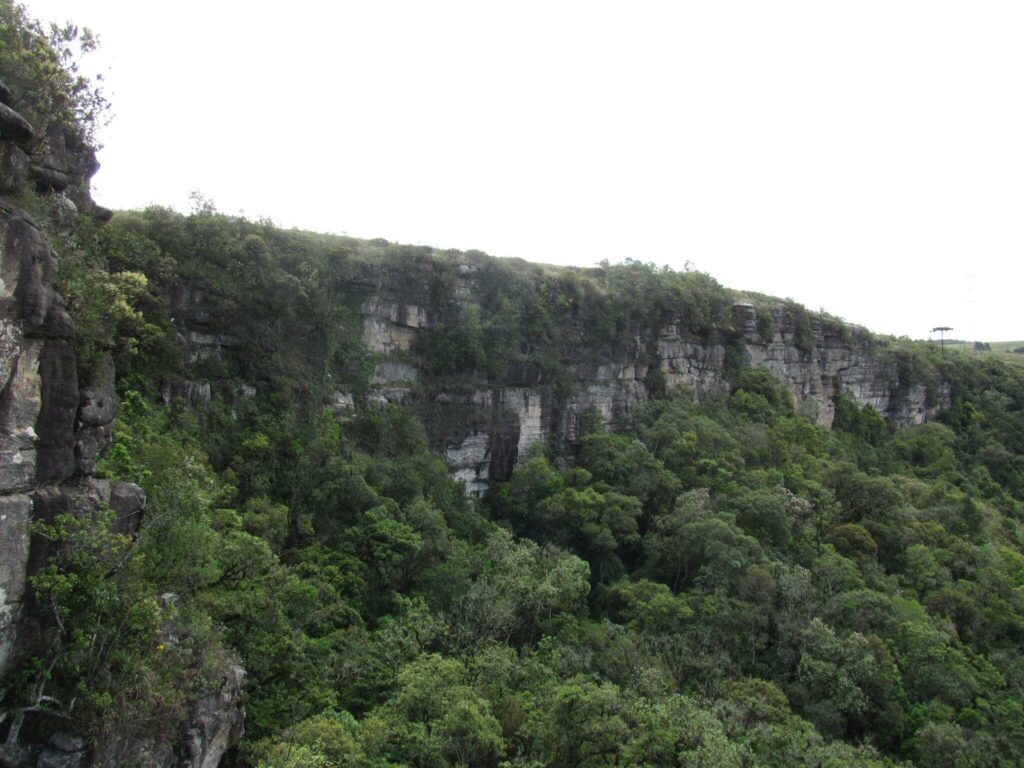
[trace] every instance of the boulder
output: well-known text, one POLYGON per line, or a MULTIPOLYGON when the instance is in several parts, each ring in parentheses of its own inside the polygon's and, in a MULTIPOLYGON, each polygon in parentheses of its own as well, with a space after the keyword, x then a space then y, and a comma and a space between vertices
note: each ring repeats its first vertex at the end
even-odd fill
POLYGON ((140 527, 147 500, 145 493, 139 485, 129 482, 116 480, 111 482, 109 504, 115 515, 114 529, 120 533, 131 535, 137 533, 140 527))

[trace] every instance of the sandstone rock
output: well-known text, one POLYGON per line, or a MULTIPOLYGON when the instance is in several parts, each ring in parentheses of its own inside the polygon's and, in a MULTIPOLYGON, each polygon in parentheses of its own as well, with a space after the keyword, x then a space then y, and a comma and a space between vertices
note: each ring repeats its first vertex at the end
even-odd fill
POLYGON ((42 388, 39 371, 39 359, 44 343, 42 339, 26 339, 15 322, 0 320, 0 390, 6 394, 0 400, 0 493, 25 491, 31 488, 36 476, 36 422, 41 408, 42 388))
MULTIPOLYGON (((92 200, 90 192, 90 179, 100 167, 94 149, 83 142, 79 136, 72 134, 66 134, 65 172, 70 182, 65 192, 79 209, 97 216, 96 209, 98 208, 92 200)), ((109 220, 112 213, 108 211, 105 219, 101 213, 97 217, 102 221, 109 220)))
POLYGON ((114 383, 114 370, 112 358, 108 354, 93 373, 91 379, 80 391, 74 438, 74 453, 77 474, 86 475, 95 473, 97 458, 109 448, 112 438, 112 424, 116 413, 117 405, 114 383))
POLYGON ((376 365, 371 381, 372 384, 376 384, 398 382, 412 382, 418 379, 419 372, 416 366, 407 363, 397 362, 384 362, 376 365))
MULTIPOLYGON (((89 515, 108 503, 114 514, 113 528, 130 536, 138 531, 146 500, 141 488, 131 483, 94 478, 96 459, 108 445, 116 406, 113 366, 108 358, 80 389, 74 345, 74 329, 61 296, 54 290, 58 258, 31 216, 0 197, 0 681, 21 660, 38 649, 45 625, 29 601, 29 576, 45 564, 53 551, 47 539, 29 534, 31 524, 52 522, 59 514, 89 515)), ((22 731, 22 743, 0 749, 0 764, 28 768, 73 768, 96 764, 212 768, 242 734, 244 713, 241 702, 244 671, 232 665, 219 686, 193 702, 178 739, 146 741, 129 732, 102 747, 94 763, 80 736, 43 727, 22 731)), ((11 96, 0 83, 0 195, 18 191, 31 176, 40 191, 51 193, 52 222, 57 228, 72 226, 80 210, 105 221, 111 212, 94 207, 89 194, 89 178, 98 167, 94 152, 74 134, 57 129, 46 135, 41 153, 32 159, 13 142, 32 139, 32 128, 6 103, 11 96)), ((214 333, 199 354, 217 354, 230 338, 214 333)), ((209 398, 209 383, 195 382, 200 400, 209 398)))
POLYGON ((184 398, 191 408, 195 408, 207 405, 210 403, 212 396, 211 384, 207 381, 186 381, 184 385, 184 398))
POLYGON ((40 487, 43 483, 64 481, 74 473, 73 444, 74 413, 78 401, 76 364, 70 340, 73 330, 61 299, 52 286, 56 273, 56 256, 28 214, 0 200, 0 551, 0 674, 4 673, 24 654, 30 652, 37 636, 37 624, 24 607, 29 574, 44 562, 48 551, 43 541, 28 536, 30 522, 51 518, 60 509, 69 508, 61 492, 40 487))
POLYGON ((334 392, 334 399, 330 406, 336 416, 343 416, 353 413, 355 409, 355 404, 354 397, 351 393, 338 392, 334 392))
POLYGON ((175 749, 176 765, 182 768, 216 768, 225 752, 239 741, 244 732, 244 709, 241 703, 245 674, 241 667, 235 665, 224 676, 219 690, 203 696, 192 708, 190 716, 183 727, 180 739, 175 749))
POLYGON ((57 265, 56 256, 32 219, 20 209, 0 205, 0 236, 3 250, 0 277, 4 286, 0 290, 0 318, 20 321, 23 334, 66 339, 73 337, 74 330, 61 298, 53 288, 57 265))
POLYGON ((114 527, 118 532, 130 535, 137 533, 140 527, 147 500, 145 493, 139 485, 129 482, 116 480, 111 482, 109 504, 115 515, 114 527))
POLYGON ((188 362, 194 363, 204 359, 222 359, 224 350, 231 347, 237 346, 237 340, 230 335, 217 333, 206 333, 198 331, 190 331, 186 347, 188 362))
POLYGON ((36 424, 38 439, 36 445, 36 481, 41 484, 59 483, 72 477, 76 469, 74 425, 79 402, 76 359, 71 343, 63 339, 49 340, 44 347, 39 367, 41 382, 41 405, 36 424))
POLYGON ((38 165, 33 163, 29 168, 37 190, 42 193, 53 192, 62 192, 70 186, 70 179, 66 173, 50 167, 38 165))
POLYGON ((76 516, 81 517, 92 515, 99 509, 102 504, 109 504, 111 496, 111 480, 103 478, 87 477, 78 480, 75 484, 66 484, 62 489, 69 501, 72 510, 76 516))
POLYGON ((31 169, 37 188, 41 192, 61 192, 69 187, 71 179, 68 173, 68 162, 67 139, 64 129, 60 126, 55 125, 48 130, 40 148, 33 156, 31 169))
POLYGON ((30 543, 29 534, 32 511, 32 501, 26 494, 0 496, 0 587, 0 676, 5 675, 16 659, 17 631, 27 584, 27 573, 30 543))
POLYGON ((454 479, 466 483, 467 493, 478 496, 489 488, 489 474, 491 439, 487 432, 475 432, 468 436, 458 446, 450 446, 443 454, 454 479))
POLYGON ((55 223, 59 228, 66 229, 70 228, 75 224, 79 211, 78 206, 66 193, 62 192, 54 195, 51 199, 51 215, 55 223))
POLYGON ((362 305, 363 323, 363 341, 370 350, 382 353, 410 350, 419 330, 429 327, 428 311, 421 306, 379 299, 371 299, 362 305))
POLYGON ((16 194, 20 192, 28 178, 29 174, 30 163, 28 154, 13 142, 0 142, 0 194, 16 194))
POLYGON ((90 477, 84 477, 73 483, 62 486, 62 491, 67 498, 71 509, 76 515, 82 517, 95 514, 103 504, 108 505, 113 513, 112 530, 127 535, 132 535, 138 532, 146 504, 146 496, 143 490, 136 484, 124 481, 90 477))
POLYGON ((31 142, 34 136, 34 130, 27 120, 4 102, 0 102, 0 139, 11 140, 23 143, 31 142))
POLYGON ((91 214, 94 219, 102 223, 106 223, 112 219, 114 214, 113 210, 97 205, 92 206, 91 214))

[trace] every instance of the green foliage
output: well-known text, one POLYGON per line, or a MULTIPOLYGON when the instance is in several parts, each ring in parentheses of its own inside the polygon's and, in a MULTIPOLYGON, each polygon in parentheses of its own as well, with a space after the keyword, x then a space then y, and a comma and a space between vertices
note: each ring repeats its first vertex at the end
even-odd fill
MULTIPOLYGON (((766 371, 749 369, 731 315, 731 296, 708 276, 631 261, 594 270, 559 270, 512 260, 285 231, 223 215, 200 194, 189 217, 159 208, 119 215, 105 228, 84 222, 62 244, 62 285, 78 326, 82 380, 102 374, 108 353, 115 358, 121 407, 104 474, 141 484, 150 500, 138 535, 114 534, 103 510, 92 519, 58 516, 37 531, 55 542, 36 579, 53 641, 15 677, 3 703, 14 713, 45 703, 102 739, 141 722, 172 739, 187 706, 235 656, 248 672, 246 737, 234 760, 239 766, 783 766, 1012 765, 1024 762, 1024 661, 1024 459, 1024 383, 1003 366, 894 342, 883 354, 904 388, 922 385, 951 407, 936 421, 898 430, 844 393, 836 397, 832 432, 796 413, 791 393, 766 371), (668 390, 651 374, 654 396, 608 430, 595 418, 575 444, 540 446, 483 500, 467 499, 427 441, 430 406, 379 405, 367 396, 377 364, 415 362, 424 375, 411 386, 426 404, 441 391, 467 396, 494 380, 548 388, 562 404, 573 390, 564 365, 592 342, 612 352, 657 344, 643 333, 669 328, 729 349, 731 394, 697 403, 685 389, 668 390), (372 312, 400 314, 416 341, 382 353, 364 342, 363 314, 369 280, 386 279, 395 301, 372 312), (210 400, 192 408, 179 395, 200 379, 210 384, 210 400), (181 353, 176 335, 219 342, 181 353)), ((869 344, 831 319, 795 306, 773 314, 758 304, 761 337, 783 333, 808 353, 816 326, 853 344, 869 344)))
POLYGON ((171 574, 158 565, 173 555, 190 554, 176 543, 184 538, 201 547, 199 559, 211 557, 217 546, 204 540, 197 541, 191 521, 178 517, 168 498, 158 493, 153 500, 159 505, 139 538, 119 533, 112 511, 102 504, 94 514, 59 513, 50 521, 37 522, 33 533, 51 555, 31 581, 49 629, 41 653, 27 663, 16 677, 21 683, 7 695, 12 710, 39 712, 90 725, 89 734, 97 743, 127 731, 159 740, 172 737, 194 698, 214 685, 232 661, 209 618, 188 595, 178 592, 179 578, 195 560, 175 564, 178 570, 171 574))
POLYGON ((63 26, 52 25, 48 31, 30 17, 24 6, 11 0, 0 0, 0 78, 10 89, 17 109, 33 126, 39 143, 54 129, 68 130, 85 143, 94 144, 96 130, 103 126, 110 107, 97 82, 93 82, 79 71, 81 57, 97 48, 97 39, 88 28, 80 28, 70 23, 63 26))

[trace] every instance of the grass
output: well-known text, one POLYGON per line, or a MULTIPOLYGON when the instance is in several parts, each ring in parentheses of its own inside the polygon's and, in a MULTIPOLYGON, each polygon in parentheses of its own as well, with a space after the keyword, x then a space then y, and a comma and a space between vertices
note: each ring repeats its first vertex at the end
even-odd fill
POLYGON ((946 349, 955 349, 973 355, 991 355, 1006 363, 1024 368, 1024 353, 1014 353, 1013 350, 1024 347, 1024 341, 1011 341, 989 342, 989 349, 981 351, 973 349, 973 342, 957 341, 946 341, 946 349))

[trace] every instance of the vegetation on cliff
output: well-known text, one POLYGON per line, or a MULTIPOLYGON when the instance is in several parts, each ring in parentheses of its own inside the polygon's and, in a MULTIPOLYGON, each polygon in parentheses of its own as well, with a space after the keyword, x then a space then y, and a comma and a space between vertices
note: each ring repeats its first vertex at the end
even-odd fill
MULTIPOLYGON (((905 344, 884 348, 907 383, 939 379, 951 385, 952 406, 936 421, 900 430, 841 394, 831 432, 796 414, 790 393, 766 372, 731 358, 731 390, 698 402, 683 388, 658 387, 618 434, 593 417, 570 445, 540 445, 485 499, 469 498, 432 451, 416 413, 365 397, 376 359, 363 342, 357 285, 387 269, 390 282, 440 308, 436 323, 405 353, 428 373, 420 387, 525 375, 567 395, 574 384, 561 374, 584 338, 615 348, 668 318, 681 319, 687 332, 730 346, 732 296, 706 274, 663 271, 638 262, 577 270, 296 232, 220 215, 207 203, 185 217, 160 208, 120 214, 105 227, 83 217, 74 232, 52 231, 62 255, 61 286, 76 320, 82 372, 113 354, 121 403, 114 443, 101 471, 140 484, 150 499, 138 537, 121 536, 108 520, 59 517, 36 532, 60 544, 33 581, 61 640, 4 683, 4 704, 12 710, 32 699, 77 723, 94 742, 124 734, 173 733, 220 657, 235 656, 248 672, 247 735, 228 760, 239 767, 476 766, 1014 766, 1024 760, 1024 380, 1004 364, 905 344), (222 355, 185 355, 174 312, 195 309, 195 295, 231 338, 222 355), (475 270, 481 291, 470 309, 456 295, 459 265, 475 270), (336 390, 355 393, 355 407, 341 420, 329 406, 336 390), (209 398, 188 398, 188 381, 210 382, 209 398)), ((796 345, 807 344, 812 314, 800 308, 796 345)), ((758 332, 773 333, 771 314, 759 313, 758 332)), ((46 202, 26 199, 45 223, 46 202)))
MULTIPOLYGON (((141 483, 151 500, 127 584, 134 611, 172 592, 175 611, 235 652, 249 674, 247 736, 233 759, 240 765, 888 765, 1012 765, 1023 756, 1024 535, 1022 531, 1024 384, 1011 368, 923 348, 893 348, 902 376, 937 376, 953 385, 953 406, 939 421, 894 431, 875 413, 840 397, 834 430, 826 431, 794 413, 790 394, 765 371, 738 368, 731 394, 697 403, 687 391, 670 390, 637 410, 626 434, 611 434, 596 419, 573 447, 542 446, 482 502, 467 498, 429 448, 416 415, 398 406, 363 403, 342 423, 324 403, 331 388, 365 381, 375 359, 360 342, 357 307, 336 287, 358 281, 371 257, 443 295, 458 255, 289 232, 200 210, 187 217, 155 209, 120 215, 106 228, 83 225, 64 265, 70 275, 87 264, 93 279, 137 274, 119 309, 66 288, 87 329, 89 311, 120 313, 101 343, 114 349, 123 404, 106 472, 141 483), (185 283, 247 330, 222 359, 182 360, 167 299, 185 283), (173 396, 198 371, 212 383, 210 401, 197 407, 173 396), (302 334, 332 336, 327 343, 294 344, 302 334), (245 382, 259 382, 256 394, 241 395, 245 382)), ((571 354, 568 335, 598 306, 623 318, 606 329, 610 344, 659 310, 659 291, 691 314, 700 333, 730 334, 727 293, 703 275, 667 273, 632 264, 566 273, 479 256, 469 260, 496 273, 493 305, 482 300, 475 318, 454 312, 434 339, 456 335, 455 355, 479 355, 464 375, 486 377, 496 328, 507 333, 495 353, 528 349, 514 364, 571 354)), ((441 340, 410 350, 440 380, 456 376, 441 340)), ((135 661, 125 668, 105 666, 104 684, 128 697, 138 684, 135 661)), ((148 693, 190 690, 175 673, 201 665, 201 656, 176 663, 148 693)), ((67 668, 63 686, 79 686, 76 668, 67 668)))

